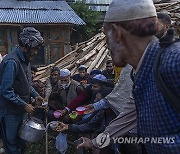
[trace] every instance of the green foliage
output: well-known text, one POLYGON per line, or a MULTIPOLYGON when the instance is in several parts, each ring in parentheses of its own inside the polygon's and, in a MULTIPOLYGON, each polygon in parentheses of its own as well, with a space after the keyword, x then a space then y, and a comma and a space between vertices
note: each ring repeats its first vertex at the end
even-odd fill
POLYGON ((86 25, 82 26, 77 26, 73 29, 75 29, 75 31, 73 35, 73 39, 75 39, 77 43, 78 42, 84 41, 90 38, 97 33, 99 28, 97 24, 98 20, 100 17, 101 13, 96 11, 92 11, 89 7, 89 6, 86 5, 84 1, 78 1, 76 2, 71 4, 72 9, 76 12, 79 17, 85 21, 86 25))

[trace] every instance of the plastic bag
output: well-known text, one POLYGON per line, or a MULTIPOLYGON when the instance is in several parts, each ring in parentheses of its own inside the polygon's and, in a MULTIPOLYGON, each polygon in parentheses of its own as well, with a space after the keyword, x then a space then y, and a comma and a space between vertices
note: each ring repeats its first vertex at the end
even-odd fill
POLYGON ((68 146, 67 145, 67 134, 59 133, 59 134, 56 138, 56 148, 61 154, 65 154, 67 150, 68 146))

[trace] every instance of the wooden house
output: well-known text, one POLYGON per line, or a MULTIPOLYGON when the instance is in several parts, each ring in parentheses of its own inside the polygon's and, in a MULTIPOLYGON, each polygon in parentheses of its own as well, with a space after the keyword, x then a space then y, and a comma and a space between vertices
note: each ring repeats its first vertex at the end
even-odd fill
POLYGON ((14 48, 18 41, 18 36, 20 31, 23 27, 32 26, 40 31, 44 38, 44 48, 40 51, 38 53, 33 59, 32 64, 37 65, 46 65, 52 63, 56 61, 63 56, 71 51, 70 42, 70 38, 71 30, 74 25, 84 25, 85 23, 73 10, 67 3, 66 1, 45 1, 47 0, 41 1, 26 1, 18 0, 20 1, 14 0, 0 0, 0 53, 3 55, 12 52, 13 48, 14 48))

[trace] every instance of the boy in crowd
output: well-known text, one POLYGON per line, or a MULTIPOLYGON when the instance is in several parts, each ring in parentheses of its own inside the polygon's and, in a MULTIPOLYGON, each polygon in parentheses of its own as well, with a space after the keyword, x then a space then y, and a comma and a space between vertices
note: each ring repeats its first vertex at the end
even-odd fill
POLYGON ((45 96, 45 90, 43 82, 42 82, 39 80, 35 80, 36 72, 38 71, 37 68, 38 67, 32 66, 31 67, 32 81, 32 87, 38 92, 40 96, 44 98, 45 96))
POLYGON ((78 69, 78 74, 76 74, 71 78, 76 81, 77 81, 83 85, 85 86, 86 85, 90 83, 89 73, 88 75, 87 71, 87 67, 84 65, 80 65, 78 69))
POLYGON ((48 101, 50 95, 52 91, 52 90, 55 86, 59 80, 59 68, 57 67, 53 67, 52 69, 51 67, 50 77, 46 80, 45 87, 45 101, 48 101))

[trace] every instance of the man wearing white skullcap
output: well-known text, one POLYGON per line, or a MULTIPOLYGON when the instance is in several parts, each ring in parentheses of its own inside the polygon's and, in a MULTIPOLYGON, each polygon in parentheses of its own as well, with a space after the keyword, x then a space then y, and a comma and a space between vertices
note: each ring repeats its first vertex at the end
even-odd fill
POLYGON ((54 111, 57 110, 61 110, 68 105, 69 105, 69 103, 81 93, 82 88, 80 84, 76 81, 72 79, 71 78, 71 72, 67 69, 60 69, 59 74, 60 74, 58 83, 57 84, 53 89, 49 98, 49 105, 50 109, 54 111))
MULTIPOLYGON (((133 67, 132 77, 134 84, 132 93, 135 101, 137 112, 137 132, 139 137, 148 138, 149 141, 144 144, 139 145, 139 153, 159 154, 170 153, 180 153, 180 137, 179 133, 180 119, 180 107, 178 101, 180 98, 180 76, 179 78, 180 71, 179 67, 180 55, 180 43, 167 44, 163 49, 157 38, 153 36, 157 33, 159 27, 155 8, 152 0, 113 0, 109 7, 105 17, 104 31, 107 37, 107 41, 108 47, 111 52, 112 59, 114 64, 119 67, 123 67, 129 64, 133 67), (158 139, 173 138, 172 143, 164 142, 159 142, 155 144, 151 143, 154 136, 158 139)), ((92 146, 92 142, 89 142, 87 138, 83 138, 84 142, 78 147, 88 147, 92 146)), ((102 147, 100 140, 98 145, 102 147)))
POLYGON ((122 1, 124 0, 113 0, 111 4, 110 5, 105 17, 105 22, 113 22, 128 21, 133 20, 146 18, 153 17, 157 16, 155 7, 152 1, 153 0, 136 0, 136 2, 135 2, 132 0, 128 0, 122 1))
POLYGON ((60 77, 67 77, 71 75, 70 71, 67 69, 61 69, 60 72, 60 77))

